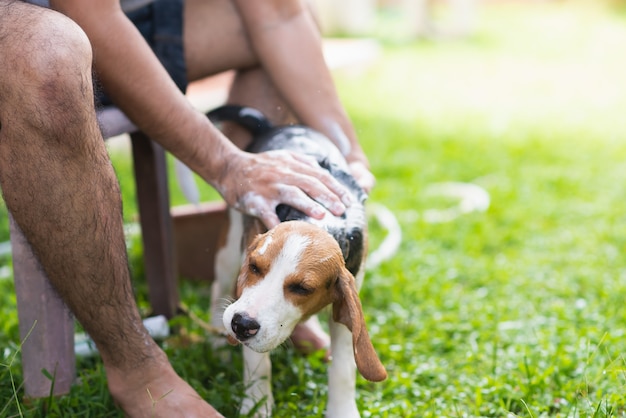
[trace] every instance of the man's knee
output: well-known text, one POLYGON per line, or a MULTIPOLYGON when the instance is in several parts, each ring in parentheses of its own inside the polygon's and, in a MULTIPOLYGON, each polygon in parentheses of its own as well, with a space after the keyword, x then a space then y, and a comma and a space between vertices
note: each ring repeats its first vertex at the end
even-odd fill
POLYGON ((9 83, 25 88, 31 86, 39 88, 43 85, 63 83, 66 79, 70 81, 74 78, 90 77, 91 69, 92 51, 87 37, 77 24, 59 13, 51 10, 19 2, 4 2, 0 0, 0 48, 4 56, 0 63, 0 83, 9 83))
POLYGON ((0 0, 0 50, 4 56, 0 63, 0 91, 4 92, 0 99, 0 119, 14 120, 17 124, 22 120, 34 129, 62 130, 69 126, 69 122, 78 119, 85 119, 84 111, 88 111, 93 105, 91 74, 92 50, 87 37, 77 24, 59 13, 46 9, 19 2, 9 3, 0 0))

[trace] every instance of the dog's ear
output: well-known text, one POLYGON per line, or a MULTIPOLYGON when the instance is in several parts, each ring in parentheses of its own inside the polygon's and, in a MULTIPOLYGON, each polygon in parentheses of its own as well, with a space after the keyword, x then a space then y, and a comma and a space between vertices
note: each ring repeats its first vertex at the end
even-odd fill
POLYGON ((385 380, 387 376, 386 370, 379 359, 374 349, 367 331, 355 279, 353 275, 346 269, 342 267, 342 271, 337 283, 337 293, 336 298, 333 304, 333 319, 337 322, 345 325, 352 333, 353 347, 356 364, 359 371, 365 379, 375 382, 385 380))

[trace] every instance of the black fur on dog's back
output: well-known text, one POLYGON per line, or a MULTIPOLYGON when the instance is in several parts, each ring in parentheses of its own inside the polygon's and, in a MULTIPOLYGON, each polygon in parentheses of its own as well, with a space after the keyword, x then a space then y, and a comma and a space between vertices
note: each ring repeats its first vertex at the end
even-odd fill
POLYGON ((253 108, 233 105, 225 105, 210 112, 206 115, 215 123, 227 121, 234 122, 248 130, 253 136, 253 141, 245 151, 257 153, 275 150, 286 150, 309 155, 315 158, 320 166, 325 169, 351 192, 355 201, 342 216, 337 217, 329 213, 320 221, 309 217, 300 211, 287 205, 281 204, 277 206, 276 212, 281 222, 295 220, 302 220, 320 226, 333 236, 341 248, 348 269, 354 276, 359 271, 364 253, 364 230, 366 222, 363 204, 368 196, 349 172, 345 159, 336 147, 328 138, 316 131, 303 125, 273 126, 261 112, 253 108))

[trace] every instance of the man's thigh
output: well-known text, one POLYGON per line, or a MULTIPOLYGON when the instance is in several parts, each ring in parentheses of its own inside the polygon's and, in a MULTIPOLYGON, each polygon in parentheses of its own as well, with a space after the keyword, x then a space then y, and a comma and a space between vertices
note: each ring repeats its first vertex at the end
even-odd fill
POLYGON ((257 64, 257 59, 248 41, 244 27, 235 7, 230 0, 185 0, 184 27, 184 45, 188 79, 193 81, 225 70, 247 68, 257 64))

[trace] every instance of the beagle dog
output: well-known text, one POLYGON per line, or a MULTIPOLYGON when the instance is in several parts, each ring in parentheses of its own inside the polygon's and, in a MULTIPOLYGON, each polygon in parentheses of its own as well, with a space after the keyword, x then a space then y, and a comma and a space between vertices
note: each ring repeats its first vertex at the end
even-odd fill
POLYGON ((226 327, 229 343, 243 344, 244 374, 246 394, 241 407, 243 415, 255 410, 255 416, 270 417, 273 403, 271 387, 271 365, 269 352, 289 338, 296 325, 310 318, 325 307, 332 304, 332 314, 329 321, 332 360, 329 366, 327 417, 348 418, 360 416, 355 399, 356 368, 367 380, 378 382, 385 379, 387 374, 372 345, 365 324, 358 292, 363 281, 366 251, 366 219, 363 205, 366 195, 349 173, 347 163, 335 146, 323 135, 307 127, 298 125, 275 127, 256 109, 237 106, 223 106, 208 114, 215 123, 226 121, 236 122, 250 131, 255 139, 247 151, 254 152, 285 149, 310 155, 353 193, 354 201, 343 216, 337 217, 328 212, 322 220, 316 220, 289 206, 279 205, 276 210, 281 223, 267 232, 261 221, 231 209, 229 227, 222 247, 216 255, 216 273, 212 294, 212 325, 226 327), (236 295, 236 299, 220 313, 220 303, 236 295))

